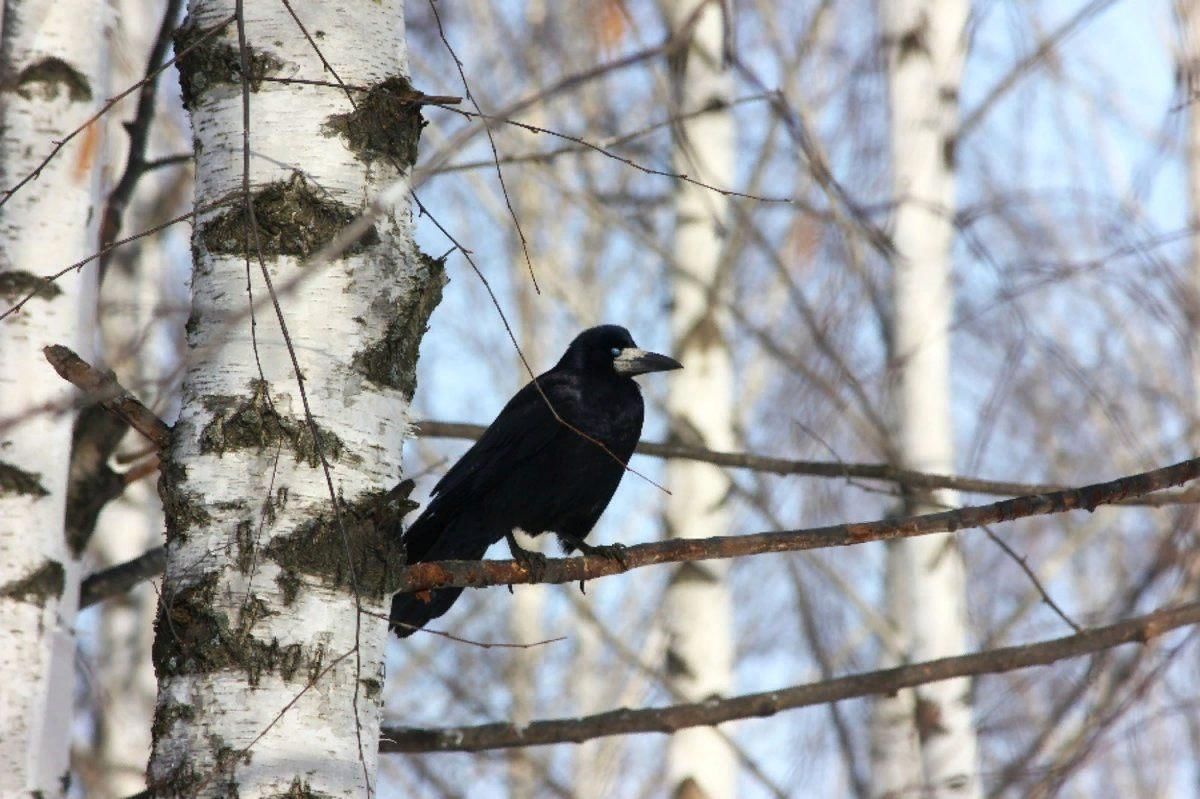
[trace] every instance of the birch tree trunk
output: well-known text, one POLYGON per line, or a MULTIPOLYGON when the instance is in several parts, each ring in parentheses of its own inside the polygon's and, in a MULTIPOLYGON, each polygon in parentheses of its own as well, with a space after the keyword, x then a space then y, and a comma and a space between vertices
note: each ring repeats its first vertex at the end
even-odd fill
MULTIPOLYGON (((518 648, 510 651, 507 676, 511 698, 511 717, 514 724, 525 725, 534 719, 537 707, 538 664, 543 658, 537 648, 518 648)), ((514 586, 508 609, 510 640, 518 643, 542 640, 547 587, 543 585, 514 586)), ((529 278, 519 244, 509 249, 514 283, 518 287, 517 304, 521 335, 521 349, 530 364, 543 364, 545 359, 538 328, 535 297, 525 283, 529 278)), ((508 792, 510 799, 532 799, 537 795, 538 779, 534 750, 515 749, 509 753, 508 792)), ((531 183, 522 183, 518 196, 522 219, 542 221, 544 217, 540 194, 531 183)), ((519 357, 514 364, 517 390, 525 384, 529 377, 519 357)), ((536 551, 542 551, 542 537, 532 538, 519 533, 522 547, 536 551)), ((549 264, 538 258, 536 264, 537 272, 544 276, 549 264)), ((531 255, 540 251, 531 244, 531 255)))
MULTIPOLYGON (((85 271, 52 285, 39 277, 92 253, 97 245, 97 224, 103 189, 95 160, 102 147, 102 124, 92 124, 47 164, 38 178, 11 195, 0 194, 0 301, 5 307, 42 286, 39 294, 22 312, 0 324, 0 617, 3 621, 0 666, 0 795, 62 796, 67 790, 75 657, 74 625, 80 576, 78 542, 67 541, 64 516, 75 397, 43 359, 42 347, 62 343, 86 354, 92 350, 96 296, 95 271, 85 271)), ((45 3, 9 0, 0 14, 0 188, 8 190, 33 171, 58 141, 96 112, 107 93, 103 3, 70 1, 45 3)))
MULTIPOLYGON (((673 439, 717 450, 734 450, 733 370, 724 336, 729 327, 721 304, 728 293, 720 268, 727 225, 728 199, 693 183, 677 183, 674 263, 685 273, 673 275, 671 324, 674 356, 687 366, 669 385, 667 402, 673 439)), ((675 125, 674 169, 702 182, 721 187, 733 185, 734 126, 729 107, 733 82, 724 67, 723 49, 727 17, 722 3, 704 3, 689 43, 674 66, 673 83, 677 111, 709 110, 675 125)), ((727 694, 732 684, 732 613, 724 562, 685 564, 676 570, 667 589, 665 615, 668 633, 667 671, 673 687, 686 702, 727 694)), ((665 523, 669 537, 724 535, 730 523, 724 501, 729 485, 723 470, 711 465, 673 461, 667 465, 666 483, 671 493, 666 502, 665 523)), ((737 775, 735 754, 714 729, 694 728, 674 734, 668 750, 669 795, 698 790, 709 799, 734 797, 737 775)), ((701 4, 695 0, 671 0, 665 5, 672 30, 678 30, 701 4)))
MULTIPOLYGON (((894 198, 897 202, 894 221, 894 350, 897 447, 902 467, 937 473, 953 473, 954 459, 949 377, 949 326, 953 308, 950 253, 955 202, 954 158, 958 97, 966 45, 967 0, 884 0, 881 7, 887 56, 894 198)), ((909 640, 910 659, 919 661, 963 653, 967 647, 964 571, 961 554, 952 535, 939 535, 907 540, 889 548, 889 570, 897 578, 889 582, 888 607, 907 613, 908 629, 900 634, 909 640)), ((959 679, 922 687, 916 692, 915 714, 926 794, 935 797, 980 797, 976 740, 969 701, 969 680, 959 679)), ((897 735, 897 749, 877 752, 876 775, 906 772, 894 761, 911 755, 905 737, 897 735)), ((934 492, 929 495, 908 497, 910 514, 957 504, 951 492, 934 492)), ((877 794, 894 789, 882 782, 877 794)))
POLYGON ((338 260, 323 266, 300 266, 415 160, 421 114, 409 101, 403 4, 390 0, 353 6, 293 1, 292 7, 343 82, 371 87, 350 102, 340 89, 264 81, 264 77, 331 80, 283 4, 250 5, 246 25, 251 84, 250 177, 258 231, 250 231, 239 199, 243 172, 241 66, 235 25, 202 39, 235 12, 233 0, 193 0, 176 46, 197 45, 179 66, 195 137, 197 207, 228 197, 235 203, 200 216, 194 232, 193 310, 188 325, 189 359, 172 447, 164 460, 160 489, 167 515, 167 563, 153 654, 159 685, 149 777, 157 793, 195 796, 370 795, 375 787, 389 583, 401 560, 393 536, 372 521, 382 493, 399 475, 419 341, 445 278, 440 263, 421 255, 413 244, 407 206, 381 219, 338 260), (259 247, 277 286, 302 268, 311 270, 300 290, 279 296, 317 429, 309 425, 284 340, 268 302, 254 326, 233 318, 246 310, 248 271, 256 298, 266 293, 255 254, 259 247), (340 507, 334 508, 320 463, 327 459, 340 507))
POLYGON ((1191 287, 1190 301, 1186 307, 1189 315, 1191 358, 1192 404, 1193 413, 1189 437, 1193 447, 1200 445, 1200 103, 1197 99, 1200 95, 1200 0, 1179 0, 1177 7, 1180 29, 1180 52, 1177 56, 1181 98, 1186 107, 1187 125, 1184 156, 1187 173, 1189 206, 1188 223, 1190 227, 1191 287))

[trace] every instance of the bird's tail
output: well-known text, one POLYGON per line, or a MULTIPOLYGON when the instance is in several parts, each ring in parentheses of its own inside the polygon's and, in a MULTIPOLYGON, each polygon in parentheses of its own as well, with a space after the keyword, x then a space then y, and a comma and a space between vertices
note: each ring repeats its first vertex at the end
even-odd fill
POLYGON ((413 593, 396 594, 393 598, 390 616, 390 629, 400 638, 408 637, 430 621, 445 614, 464 590, 456 587, 413 593))
MULTIPOLYGON (((481 560, 492 542, 471 514, 461 515, 447 521, 435 512, 427 512, 417 519, 405 532, 403 537, 407 550, 409 564, 445 560, 481 560)), ((432 620, 445 614, 464 590, 458 586, 410 593, 401 593, 393 596, 389 625, 391 630, 401 638, 407 637, 432 620)))

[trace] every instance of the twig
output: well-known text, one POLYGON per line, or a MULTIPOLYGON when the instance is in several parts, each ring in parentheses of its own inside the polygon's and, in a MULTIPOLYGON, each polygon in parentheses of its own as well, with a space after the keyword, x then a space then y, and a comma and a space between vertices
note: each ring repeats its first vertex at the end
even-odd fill
POLYGON ((379 613, 363 610, 363 614, 402 626, 419 633, 429 634, 456 642, 484 649, 500 648, 505 649, 531 649, 567 640, 566 635, 527 643, 505 642, 487 642, 464 638, 447 632, 394 621, 388 614, 379 613))
POLYGON ((1082 632, 1081 626, 1074 621, 1051 597, 1036 574, 1029 566, 1026 558, 1017 554, 1008 543, 998 536, 986 525, 982 525, 981 528, 991 541, 997 545, 1005 554, 1019 566, 1042 597, 1043 602, 1065 623, 1077 633, 1082 632))
POLYGON ((528 243, 507 189, 495 140, 489 124, 490 118, 484 114, 477 100, 472 93, 461 61, 449 41, 443 26, 436 0, 428 0, 429 7, 433 14, 440 39, 456 66, 466 97, 474 107, 476 112, 484 121, 484 129, 492 154, 498 182, 508 211, 517 234, 535 293, 540 295, 541 291, 534 269, 528 247, 528 243))

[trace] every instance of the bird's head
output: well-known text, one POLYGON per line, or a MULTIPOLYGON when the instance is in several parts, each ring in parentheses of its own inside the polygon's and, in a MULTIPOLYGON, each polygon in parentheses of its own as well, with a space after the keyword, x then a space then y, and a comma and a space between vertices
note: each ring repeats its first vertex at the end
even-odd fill
POLYGON ((639 349, 627 329, 617 325, 602 325, 585 330, 574 339, 558 366, 611 374, 627 378, 651 372, 672 370, 684 368, 679 362, 667 356, 639 349))

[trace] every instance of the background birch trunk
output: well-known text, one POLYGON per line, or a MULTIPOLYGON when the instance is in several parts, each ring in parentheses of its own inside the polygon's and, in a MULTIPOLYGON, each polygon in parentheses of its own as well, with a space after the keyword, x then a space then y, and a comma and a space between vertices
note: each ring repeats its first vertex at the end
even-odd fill
MULTIPOLYGON (((886 0, 881 4, 888 77, 894 213, 893 355, 898 457, 902 467, 936 473, 953 473, 955 469, 951 408, 949 327, 953 309, 951 257, 955 203, 954 148, 958 116, 958 99, 966 42, 967 0, 886 0)), ((888 607, 902 617, 911 660, 921 661, 965 652, 968 644, 962 555, 953 536, 943 535, 904 541, 888 548, 888 607)), ((926 789, 932 797, 980 797, 976 736, 969 703, 970 680, 958 679, 922 687, 917 691, 914 709, 926 789)), ((895 760, 910 756, 909 735, 895 735, 896 750, 878 753, 876 775, 905 772, 895 760)), ((926 495, 908 494, 908 514, 956 505, 953 493, 941 491, 926 495)), ((879 794, 894 790, 892 785, 881 784, 879 794)))
MULTIPOLYGON (((42 286, 39 296, 8 322, 0 338, 0 615, 5 639, 0 654, 0 795, 62 796, 67 789, 75 655, 74 620, 78 602, 80 541, 67 540, 64 514, 76 396, 45 363, 42 347, 62 343, 86 355, 91 352, 96 300, 95 273, 76 275, 52 286, 38 277, 94 251, 103 189, 96 160, 103 147, 103 126, 95 123, 79 134, 37 177, 12 194, 0 194, 0 297, 11 303, 42 286)), ((34 170, 55 145, 96 112, 106 96, 105 5, 88 2, 33 3, 6 1, 0 19, 0 188, 11 189, 34 170)))
POLYGON ((290 791, 333 796, 369 796, 375 786, 389 578, 400 562, 394 539, 369 520, 383 492, 398 479, 419 341, 444 280, 441 264, 419 254, 412 242, 408 208, 398 207, 330 265, 301 267, 302 261, 351 221, 385 185, 414 162, 421 118, 408 93, 403 4, 392 0, 348 8, 310 1, 290 4, 342 81, 371 88, 352 103, 335 87, 276 83, 265 78, 331 80, 283 4, 254 5, 246 19, 250 88, 250 175, 257 230, 249 229, 241 200, 243 172, 242 67, 231 2, 194 0, 176 47, 200 43, 179 65, 195 138, 197 207, 228 199, 230 205, 202 214, 194 230, 193 302, 181 412, 159 484, 167 515, 167 563, 153 654, 159 682, 150 777, 159 792, 206 796, 276 796, 290 791), (246 309, 248 276, 254 297, 265 293, 258 262, 259 252, 277 285, 303 268, 312 269, 300 290, 279 297, 315 421, 310 426, 279 325, 268 303, 255 324, 237 320, 246 309), (340 508, 334 512, 321 461, 327 460, 340 508))
MULTIPOLYGON (((158 586, 145 584, 98 606, 98 619, 90 627, 91 651, 81 652, 94 665, 85 681, 93 722, 91 748, 76 744, 74 763, 86 796, 100 799, 126 797, 144 790, 157 686, 151 660, 158 586)), ((187 298, 186 277, 173 255, 186 231, 177 227, 153 237, 132 242, 112 252, 101 269, 97 320, 103 353, 96 359, 115 372, 119 380, 164 419, 173 419, 172 376, 180 363, 187 298)), ((156 470, 129 483, 99 514, 85 560, 95 571, 130 560, 163 543, 164 519, 156 487, 156 470)), ((120 0, 111 30, 110 85, 119 89, 134 85, 145 75, 167 4, 120 0)), ((192 200, 190 163, 142 173, 123 216, 123 231, 140 231, 159 225, 187 211, 192 200)), ((155 112, 148 131, 147 160, 188 150, 190 137, 181 114, 169 113, 176 75, 172 69, 157 79, 155 112)), ((114 107, 104 118, 109 129, 106 185, 116 186, 129 165, 131 138, 123 127, 136 120, 141 89, 114 107)), ((156 459, 142 434, 130 430, 115 452, 136 475, 154 467, 156 459)))
POLYGON ((1177 58, 1181 102, 1185 103, 1186 127, 1184 146, 1189 211, 1187 219, 1190 226, 1190 290, 1184 312, 1189 323, 1193 412, 1188 436, 1194 448, 1200 443, 1200 102, 1196 101, 1200 93, 1200 3, 1195 0, 1180 0, 1177 5, 1180 48, 1177 58))
MULTIPOLYGON (((726 197, 694 183, 676 182, 674 260, 680 272, 671 276, 673 355, 687 366, 668 382, 667 406, 674 440, 718 450, 735 449, 732 363, 725 339, 729 326, 723 307, 729 286, 722 269, 729 203, 726 197)), ((733 185, 735 132, 730 107, 733 80, 723 64, 727 17, 723 3, 674 0, 665 4, 671 30, 677 30, 703 4, 688 46, 680 51, 672 71, 675 113, 705 110, 674 125, 673 170, 719 188, 733 185)), ((690 563, 676 570, 667 589, 664 612, 668 633, 667 671, 674 691, 688 702, 729 693, 732 683, 733 637, 731 604, 724 562, 690 563)), ((730 481, 721 470, 710 465, 673 461, 666 467, 666 485, 673 494, 666 498, 665 524, 669 537, 725 535, 731 518, 725 504, 730 481)), ((717 730, 698 728, 675 733, 668 747, 668 776, 671 793, 698 789, 709 799, 734 797, 738 772, 735 755, 717 730)))

